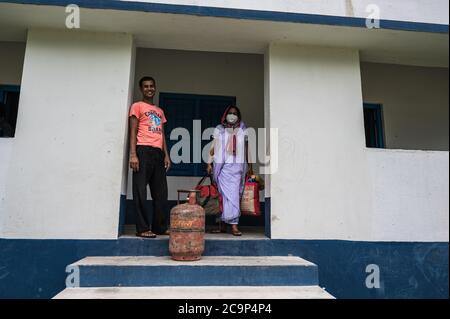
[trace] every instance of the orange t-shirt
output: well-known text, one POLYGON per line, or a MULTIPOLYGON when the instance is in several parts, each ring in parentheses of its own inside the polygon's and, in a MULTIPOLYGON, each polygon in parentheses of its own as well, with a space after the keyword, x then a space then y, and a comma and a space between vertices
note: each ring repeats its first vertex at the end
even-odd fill
POLYGON ((149 104, 145 102, 137 102, 132 105, 130 109, 129 116, 135 116, 138 120, 137 145, 145 145, 154 147, 163 148, 163 124, 167 122, 164 113, 162 109, 154 105, 149 104))

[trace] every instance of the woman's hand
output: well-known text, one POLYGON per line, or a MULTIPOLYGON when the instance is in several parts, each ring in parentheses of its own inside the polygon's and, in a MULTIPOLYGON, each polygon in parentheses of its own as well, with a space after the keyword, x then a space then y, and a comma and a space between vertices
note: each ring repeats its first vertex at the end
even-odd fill
POLYGON ((130 168, 132 168, 134 172, 140 171, 139 170, 139 160, 136 154, 131 154, 130 156, 129 165, 130 163, 130 168))
POLYGON ((208 163, 210 164, 207 164, 207 171, 208 175, 211 175, 213 171, 213 169, 212 164, 208 163))

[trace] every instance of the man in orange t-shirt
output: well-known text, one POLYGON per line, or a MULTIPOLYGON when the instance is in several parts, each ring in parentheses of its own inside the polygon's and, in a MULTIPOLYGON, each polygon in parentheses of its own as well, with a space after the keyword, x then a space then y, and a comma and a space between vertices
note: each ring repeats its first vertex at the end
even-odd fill
POLYGON ((168 222, 167 187, 166 172, 170 167, 171 163, 166 144, 164 130, 164 125, 167 121, 164 114, 164 111, 152 102, 156 92, 156 81, 151 77, 143 77, 139 82, 140 89, 143 95, 142 101, 134 103, 131 107, 129 112, 130 126, 130 158, 129 162, 133 172, 133 198, 136 208, 136 220, 137 236, 148 238, 153 238, 157 236, 153 231, 162 234, 168 234, 168 222), (147 194, 147 185, 149 185, 153 203, 153 212, 147 210, 146 206, 147 194))

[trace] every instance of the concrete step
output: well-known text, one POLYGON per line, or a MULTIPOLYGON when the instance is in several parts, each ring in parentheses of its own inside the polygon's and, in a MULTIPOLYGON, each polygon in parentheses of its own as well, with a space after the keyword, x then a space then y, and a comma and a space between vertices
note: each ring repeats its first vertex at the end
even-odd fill
POLYGON ((318 286, 237 286, 233 287, 227 286, 216 286, 204 287, 192 286, 190 287, 117 287, 95 288, 68 288, 63 291, 54 297, 54 299, 334 299, 334 297, 318 286))
POLYGON ((171 286, 314 286, 318 285, 318 270, 316 265, 298 257, 290 256, 261 256, 257 257, 235 256, 204 256, 200 261, 188 262, 173 261, 168 257, 143 256, 135 257, 116 256, 118 257, 87 257, 71 265, 71 269, 78 268, 80 287, 138 287, 171 286))

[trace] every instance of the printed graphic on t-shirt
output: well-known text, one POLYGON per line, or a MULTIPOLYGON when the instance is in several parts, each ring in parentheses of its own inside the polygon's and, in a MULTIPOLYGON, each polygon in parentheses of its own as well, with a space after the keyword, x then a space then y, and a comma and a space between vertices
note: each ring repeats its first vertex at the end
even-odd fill
POLYGON ((154 133, 161 134, 162 134, 161 125, 161 120, 162 116, 156 112, 152 110, 152 111, 147 112, 146 111, 145 116, 147 116, 149 120, 149 126, 148 130, 154 133))

